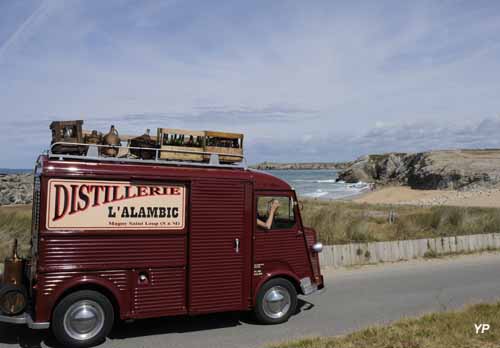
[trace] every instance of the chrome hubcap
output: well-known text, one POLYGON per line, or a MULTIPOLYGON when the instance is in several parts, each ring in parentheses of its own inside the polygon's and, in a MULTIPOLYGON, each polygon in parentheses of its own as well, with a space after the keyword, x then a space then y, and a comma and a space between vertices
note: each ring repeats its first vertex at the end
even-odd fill
POLYGON ((81 300, 71 305, 64 315, 64 328, 67 334, 72 338, 76 340, 87 340, 96 336, 101 330, 104 324, 104 312, 101 306, 93 300, 81 300))
POLYGON ((287 289, 281 286, 276 286, 269 289, 264 295, 263 308, 264 313, 269 317, 274 319, 278 319, 286 315, 290 309, 291 303, 291 298, 289 293, 287 289))

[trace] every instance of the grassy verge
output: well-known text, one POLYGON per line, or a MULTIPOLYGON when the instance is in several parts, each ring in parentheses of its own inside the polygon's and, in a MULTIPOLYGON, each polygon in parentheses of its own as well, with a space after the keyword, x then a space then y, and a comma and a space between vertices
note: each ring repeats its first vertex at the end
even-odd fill
POLYGON ((430 314, 416 319, 405 319, 387 326, 370 328, 344 336, 329 338, 312 338, 270 346, 274 348, 397 348, 487 348, 500 347, 500 303, 496 304, 481 304, 468 307, 465 310, 430 314), (475 324, 487 323, 491 329, 482 334, 476 334, 475 324))
POLYGON ((315 200, 305 200, 302 215, 305 225, 313 227, 318 231, 320 240, 325 244, 340 244, 352 242, 363 242, 414 239, 473 234, 500 232, 500 209, 492 208, 460 207, 439 206, 431 207, 399 206, 377 205, 315 200), (393 221, 388 221, 392 210, 393 221))

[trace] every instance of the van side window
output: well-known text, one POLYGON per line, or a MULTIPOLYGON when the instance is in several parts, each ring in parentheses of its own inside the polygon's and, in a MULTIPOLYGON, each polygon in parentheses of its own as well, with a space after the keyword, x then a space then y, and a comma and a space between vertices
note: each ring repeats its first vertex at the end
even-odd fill
POLYGON ((268 220, 269 214, 273 200, 277 200, 279 203, 279 207, 275 212, 273 221, 270 229, 274 230, 277 229, 285 229, 293 227, 295 223, 294 209, 293 202, 291 198, 287 196, 260 196, 257 200, 257 219, 261 220, 262 222, 266 222, 268 220))

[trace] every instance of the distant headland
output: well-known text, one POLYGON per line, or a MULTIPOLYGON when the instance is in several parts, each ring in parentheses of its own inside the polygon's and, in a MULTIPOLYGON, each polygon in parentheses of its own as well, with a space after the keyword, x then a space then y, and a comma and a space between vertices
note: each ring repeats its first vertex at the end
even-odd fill
POLYGON ((301 162, 289 163, 267 162, 268 161, 253 165, 252 164, 251 168, 262 170, 318 170, 316 169, 342 170, 347 169, 351 164, 351 162, 301 162))

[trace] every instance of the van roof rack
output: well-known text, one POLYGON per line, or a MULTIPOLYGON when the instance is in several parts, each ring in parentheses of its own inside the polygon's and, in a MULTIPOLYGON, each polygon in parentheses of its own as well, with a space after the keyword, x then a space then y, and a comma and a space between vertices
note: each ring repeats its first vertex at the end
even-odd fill
POLYGON ((110 145, 82 143, 68 142, 54 142, 51 146, 47 153, 48 158, 59 160, 81 160, 101 162, 128 163, 132 163, 137 164, 144 163, 162 165, 185 166, 208 167, 217 167, 239 169, 247 169, 246 159, 243 155, 233 154, 229 156, 241 158, 241 162, 232 164, 222 163, 219 160, 221 156, 228 156, 224 153, 191 151, 182 149, 166 149, 156 148, 138 147, 118 145, 110 145), (189 154, 204 155, 208 160, 208 162, 187 161, 161 159, 160 154, 164 152, 182 154, 189 154), (58 153, 54 149, 62 146, 85 149, 82 154, 67 154, 58 153), (149 151, 154 153, 153 159, 143 159, 131 154, 130 150, 149 151), (100 150, 111 148, 118 150, 117 157, 109 157, 102 154, 100 150))

